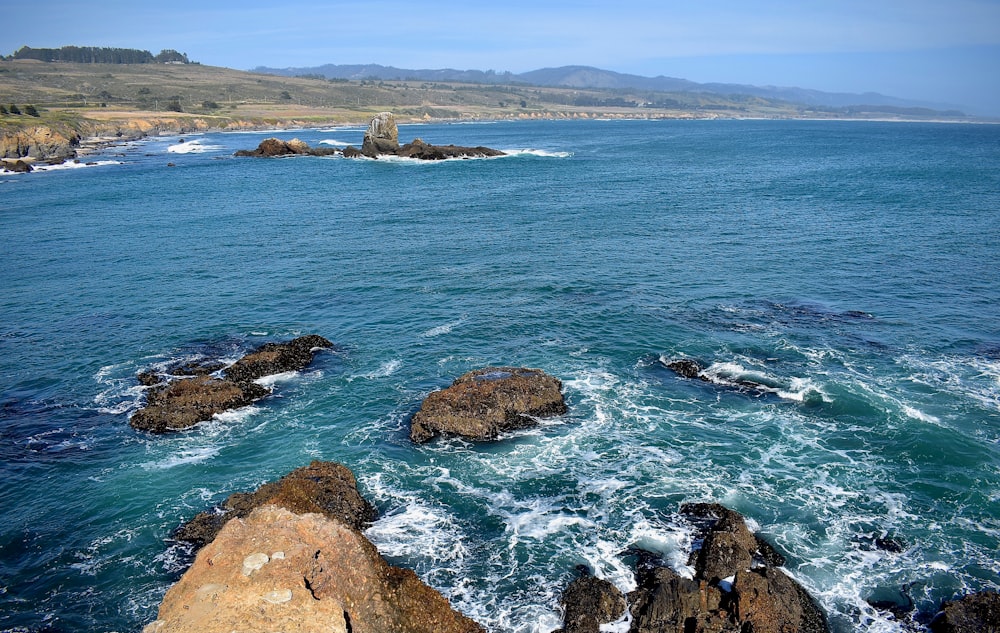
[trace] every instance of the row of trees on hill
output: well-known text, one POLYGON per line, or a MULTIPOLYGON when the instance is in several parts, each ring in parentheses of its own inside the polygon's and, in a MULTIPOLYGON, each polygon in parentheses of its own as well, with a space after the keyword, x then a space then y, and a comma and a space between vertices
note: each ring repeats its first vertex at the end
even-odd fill
POLYGON ((180 53, 171 49, 162 50, 158 55, 154 55, 148 51, 144 50, 122 48, 65 46, 60 48, 33 48, 24 46, 5 59, 31 59, 49 62, 59 62, 122 64, 175 63, 190 63, 185 53, 180 53))

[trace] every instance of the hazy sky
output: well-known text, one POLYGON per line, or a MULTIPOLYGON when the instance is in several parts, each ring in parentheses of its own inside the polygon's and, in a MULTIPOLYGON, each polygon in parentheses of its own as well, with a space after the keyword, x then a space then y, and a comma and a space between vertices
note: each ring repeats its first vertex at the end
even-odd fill
POLYGON ((697 1, 511 0, 480 2, 379 0, 332 2, 301 0, 199 0, 40 0, 34 1, 2 0, 5 26, 0 31, 0 53, 8 54, 24 45, 39 47, 82 45, 140 48, 156 53, 168 47, 186 53, 194 62, 235 68, 313 66, 329 63, 374 63, 405 68, 458 68, 520 72, 546 67, 578 64, 649 76, 664 75, 702 82, 729 82, 801 87, 844 92, 876 92, 907 98, 959 104, 979 113, 1000 114, 1000 0, 701 0, 697 1))

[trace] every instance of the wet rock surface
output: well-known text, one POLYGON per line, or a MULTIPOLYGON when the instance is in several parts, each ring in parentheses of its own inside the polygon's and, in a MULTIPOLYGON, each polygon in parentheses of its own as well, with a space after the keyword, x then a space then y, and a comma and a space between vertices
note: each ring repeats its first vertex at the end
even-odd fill
POLYGON ((269 343, 248 354, 226 369, 223 378, 212 376, 222 367, 217 363, 209 362, 184 365, 174 369, 166 375, 143 371, 138 377, 140 384, 150 386, 145 407, 133 414, 128 423, 135 429, 158 433, 185 429, 212 418, 215 414, 248 405, 268 395, 270 390, 252 381, 268 375, 301 370, 308 366, 317 350, 334 346, 331 342, 317 335, 308 335, 283 343, 269 343))
POLYGON ((625 596, 611 582, 591 576, 588 571, 572 582, 562 595, 561 602, 564 609, 564 626, 561 633, 599 633, 601 625, 615 622, 625 614, 627 607, 625 596))
POLYGON ((273 137, 264 140, 253 150, 238 150, 234 155, 238 157, 283 157, 300 155, 317 156, 328 156, 337 154, 338 150, 334 148, 313 148, 303 141, 296 139, 287 141, 273 137))
POLYGON ((376 509, 358 492, 356 479, 351 470, 336 462, 314 461, 307 466, 294 470, 277 481, 266 483, 252 493, 236 493, 229 496, 218 509, 200 513, 176 531, 174 538, 202 547, 213 540, 225 524, 232 519, 246 517, 254 510, 265 505, 275 505, 299 514, 314 513, 340 521, 352 529, 361 530, 368 526, 377 516, 376 509))
MULTIPOLYGON (((751 533, 741 515, 718 504, 686 504, 679 513, 694 526, 699 533, 694 540, 702 545, 690 555, 695 572, 693 578, 685 577, 666 565, 654 554, 637 550, 636 589, 627 595, 631 618, 630 633, 747 633, 823 633, 829 630, 825 616, 805 590, 789 576, 769 561, 783 561, 779 553, 751 533)), ((579 602, 581 610, 594 609, 589 615, 574 611, 573 620, 591 627, 593 622, 610 623, 609 614, 587 606, 597 601, 579 602)), ((570 607, 566 606, 566 631, 570 630, 570 607)))
POLYGON ((934 633, 1000 633, 1000 593, 989 591, 964 596, 957 600, 945 602, 940 613, 931 621, 930 630, 934 633))
POLYGON ((568 411, 562 393, 562 382, 538 369, 507 367, 490 367, 466 373, 454 381, 450 387, 432 393, 424 400, 420 409, 412 418, 410 436, 414 442, 426 442, 439 433, 454 434, 468 439, 481 441, 496 439, 503 432, 535 425, 538 418, 561 415, 568 411))

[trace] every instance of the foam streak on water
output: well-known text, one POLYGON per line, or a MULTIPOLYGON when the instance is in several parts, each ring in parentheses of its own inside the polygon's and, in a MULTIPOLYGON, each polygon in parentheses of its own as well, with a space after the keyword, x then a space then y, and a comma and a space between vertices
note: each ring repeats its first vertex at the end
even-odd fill
MULTIPOLYGON (((5 195, 0 228, 0 465, 6 486, 0 491, 0 630, 134 631, 155 618, 156 606, 187 557, 167 540, 175 527, 197 513, 319 458, 347 464, 381 516, 366 532, 393 564, 407 566, 491 631, 547 633, 559 626, 559 595, 582 564, 626 591, 635 587, 630 548, 648 549, 685 576, 695 531, 677 513, 682 502, 718 501, 744 514, 788 559, 787 570, 819 600, 836 632, 902 633, 900 624, 868 601, 912 602, 922 618, 963 592, 1000 588, 1000 320, 996 262, 1000 260, 1000 127, 957 125, 743 121, 630 122, 583 121, 420 126, 419 136, 437 144, 527 149, 501 160, 449 161, 414 171, 417 161, 233 159, 233 151, 254 148, 261 134, 203 134, 191 139, 153 139, 94 157, 103 169, 0 176, 5 195), (159 438, 131 430, 127 420, 146 397, 135 373, 208 358, 230 363, 260 343, 320 333, 337 344, 301 372, 267 378, 273 395, 180 433, 159 438), (408 440, 408 421, 426 395, 467 371, 493 365, 538 367, 562 379, 570 412, 482 446, 446 437, 418 447, 408 440), (676 357, 698 361, 704 378, 683 379, 665 366, 676 357)), ((363 129, 268 131, 267 135, 336 144, 363 129)))

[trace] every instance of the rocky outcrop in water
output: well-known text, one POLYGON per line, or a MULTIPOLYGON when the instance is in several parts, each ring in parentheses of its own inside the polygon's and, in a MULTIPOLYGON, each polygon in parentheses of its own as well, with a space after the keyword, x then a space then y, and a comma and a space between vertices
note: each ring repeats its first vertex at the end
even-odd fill
POLYGON ((615 622, 625 614, 627 607, 625 596, 611 582, 591 576, 588 569, 583 574, 571 583, 562 595, 561 604, 564 610, 564 628, 554 633, 599 633, 601 625, 615 622))
POLYGON ((229 496, 217 510, 200 513, 179 528, 173 537, 179 540, 189 542, 200 548, 213 540, 225 524, 235 518, 244 518, 257 508, 267 505, 274 505, 299 514, 315 513, 340 522, 355 530, 361 530, 375 520, 377 513, 374 507, 359 494, 354 474, 346 467, 335 462, 313 461, 310 465, 294 470, 277 481, 266 483, 252 493, 235 493, 229 496))
POLYGON ((1000 633, 1000 593, 993 591, 988 591, 969 595, 957 600, 944 602, 941 612, 936 615, 930 626, 931 633, 1000 633))
POLYGON ((234 155, 238 157, 283 157, 300 155, 315 156, 328 156, 337 154, 338 150, 334 148, 313 148, 298 138, 287 141, 272 137, 263 140, 255 150, 238 150, 234 155))
POLYGON ((505 152, 481 146, 473 147, 454 146, 456 145, 436 146, 427 143, 418 138, 413 141, 398 148, 394 153, 398 156, 423 160, 443 160, 453 158, 477 158, 502 156, 505 152))
POLYGON ((360 532, 337 520, 317 514, 300 514, 269 504, 255 510, 246 517, 229 521, 214 539, 199 552, 192 567, 167 592, 159 608, 157 620, 146 626, 143 633, 228 633, 232 631, 281 631, 288 633, 398 632, 403 633, 482 633, 485 629, 452 608, 440 593, 421 582, 413 571, 390 566, 360 532))
POLYGON ((145 407, 134 414, 129 421, 132 428, 157 433, 184 429, 212 418, 215 414, 249 405, 271 393, 267 388, 253 381, 266 375, 302 370, 310 363, 316 350, 334 346, 331 342, 317 335, 309 335, 284 343, 267 344, 245 356, 225 371, 224 378, 215 378, 205 366, 166 376, 145 372, 139 375, 139 383, 150 386, 145 407))
POLYGON ((389 112, 382 112, 372 118, 364 135, 361 151, 363 155, 374 158, 382 154, 394 154, 400 147, 398 137, 398 128, 393 114, 389 112))
POLYGON ((467 373, 456 379, 450 387, 432 393, 424 400, 420 409, 411 420, 410 438, 415 442, 426 442, 439 433, 455 434, 473 440, 494 440, 503 432, 535 425, 538 418, 560 415, 568 411, 561 390, 562 382, 538 369, 506 367, 489 367, 467 373))
MULTIPOLYGON (((627 595, 632 622, 629 633, 693 632, 698 633, 825 633, 828 629, 825 616, 802 587, 779 569, 784 560, 773 548, 750 532, 742 516, 718 504, 689 504, 682 507, 681 514, 699 529, 701 546, 692 556, 695 573, 694 578, 683 577, 649 552, 640 552, 636 573, 637 589, 627 595)), ((593 625, 615 621, 609 610, 587 614, 587 604, 600 604, 598 600, 574 601, 573 622, 586 622, 586 627, 573 630, 598 631, 593 625)), ((566 605, 566 632, 570 632, 570 607, 566 605)), ((567 591, 562 600, 571 601, 571 592, 567 591)))

